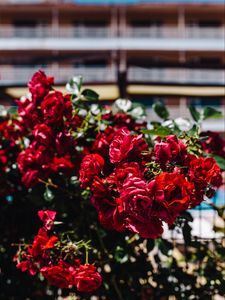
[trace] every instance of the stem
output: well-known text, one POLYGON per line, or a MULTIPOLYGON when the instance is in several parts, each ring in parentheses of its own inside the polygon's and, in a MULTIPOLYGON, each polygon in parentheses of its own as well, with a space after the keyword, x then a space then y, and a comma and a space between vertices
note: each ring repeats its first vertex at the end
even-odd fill
POLYGON ((116 282, 116 278, 114 274, 112 277, 112 283, 117 294, 119 300, 124 300, 121 292, 119 289, 119 288, 116 282))
POLYGON ((86 247, 85 246, 86 258, 85 264, 88 264, 88 248, 86 247))
POLYGON ((21 243, 11 243, 12 248, 13 247, 17 246, 15 247, 20 246, 33 246, 31 244, 21 243))

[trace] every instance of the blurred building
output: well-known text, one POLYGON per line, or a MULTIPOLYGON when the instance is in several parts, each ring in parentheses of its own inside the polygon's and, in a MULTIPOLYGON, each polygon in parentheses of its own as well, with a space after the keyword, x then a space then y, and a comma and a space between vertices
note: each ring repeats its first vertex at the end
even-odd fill
MULTIPOLYGON (((156 98, 166 102, 174 109, 174 115, 185 115, 184 104, 224 106, 225 102, 225 9, 224 0, 125 0, 23 0, 0 0, 0 100, 20 96, 23 92, 27 81, 35 71, 40 68, 55 76, 58 84, 62 85, 75 75, 83 75, 86 83, 95 87, 104 99, 113 99, 125 96, 151 104, 156 98)), ((214 129, 224 130, 223 121, 220 125, 213 123, 214 129)))

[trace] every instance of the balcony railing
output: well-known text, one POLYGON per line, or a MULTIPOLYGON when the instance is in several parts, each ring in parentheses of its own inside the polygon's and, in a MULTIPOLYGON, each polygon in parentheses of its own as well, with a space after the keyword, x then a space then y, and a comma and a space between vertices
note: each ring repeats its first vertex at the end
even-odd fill
MULTIPOLYGON (((17 27, 2 25, 0 25, 0 38, 65 38, 103 38, 118 37, 115 33, 116 31, 109 27, 84 26, 80 27, 66 26, 59 26, 58 28, 47 26, 25 27, 17 27)), ((125 38, 144 38, 165 39, 169 38, 178 39, 205 39, 209 38, 214 39, 224 39, 225 33, 225 27, 211 28, 189 27, 185 27, 182 31, 179 27, 164 26, 160 27, 126 27, 120 35, 120 37, 125 38)))
POLYGON ((210 84, 225 84, 225 70, 216 70, 194 69, 186 69, 164 68, 163 69, 155 68, 148 69, 137 67, 130 67, 128 73, 128 81, 147 82, 157 82, 164 83, 168 82, 183 83, 187 83, 210 84))
POLYGON ((0 66, 0 82, 9 84, 12 83, 21 83, 23 84, 27 82, 38 69, 42 69, 44 71, 48 74, 54 74, 54 77, 61 82, 68 82, 72 77, 80 75, 83 76, 85 82, 114 82, 116 79, 114 70, 108 67, 56 67, 58 66, 52 67, 24 67, 16 68, 12 66, 0 66))
POLYGON ((225 30, 225 28, 221 26, 222 27, 215 28, 207 27, 209 28, 192 27, 186 26, 186 27, 182 29, 178 27, 166 26, 156 27, 151 27, 145 28, 147 27, 129 27, 127 30, 126 35, 130 37, 141 38, 180 38, 199 39, 214 38, 212 39, 224 38, 225 30))
MULTIPOLYGON (((128 82, 146 82, 169 83, 206 84, 212 84, 225 85, 225 70, 214 70, 192 69, 159 68, 153 68, 149 69, 137 67, 130 67, 128 70, 128 82)), ((40 67, 48 74, 53 74, 61 82, 66 82, 74 76, 82 75, 86 82, 116 82, 116 70, 112 67, 74 67, 66 66, 62 67, 52 66, 48 67, 40 67)), ((32 76, 35 71, 39 68, 30 66, 26 67, 17 67, 5 65, 0 67, 0 83, 26 83, 32 76)))
POLYGON ((26 27, 0 26, 0 38, 57 38, 105 38, 110 36, 111 32, 109 27, 84 27, 60 26, 59 28, 55 28, 48 26, 26 27))

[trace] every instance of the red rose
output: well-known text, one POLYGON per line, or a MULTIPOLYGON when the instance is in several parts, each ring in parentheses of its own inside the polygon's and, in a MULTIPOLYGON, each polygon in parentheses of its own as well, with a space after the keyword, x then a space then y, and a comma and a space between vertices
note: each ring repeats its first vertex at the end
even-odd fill
POLYGON ((74 272, 74 268, 64 262, 65 261, 60 260, 57 265, 48 267, 42 267, 40 271, 43 276, 52 284, 60 288, 67 288, 71 285, 72 285, 73 274, 74 272))
POLYGON ((51 146, 53 133, 51 128, 45 124, 39 124, 35 126, 32 132, 36 140, 40 143, 46 146, 51 146))
POLYGON ((125 128, 122 128, 118 130, 114 136, 113 140, 110 145, 109 150, 109 154, 111 163, 116 163, 120 162, 125 159, 129 157, 136 161, 140 159, 140 155, 142 151, 144 151, 148 149, 147 145, 143 139, 142 135, 134 136, 132 136, 129 130, 125 128))
POLYGON ((111 163, 115 163, 119 162, 127 157, 128 153, 133 149, 134 145, 132 142, 132 137, 128 129, 124 128, 121 129, 117 131, 111 144, 110 143, 109 154, 111 163))
POLYGON ((131 163, 126 162, 119 165, 117 167, 113 173, 107 178, 107 181, 110 185, 115 184, 118 190, 119 188, 119 190, 123 187, 123 183, 126 178, 129 174, 131 174, 136 177, 143 178, 143 173, 141 172, 139 164, 136 162, 129 162, 131 163))
POLYGON ((208 137, 205 139, 200 141, 203 150, 209 153, 211 153, 222 157, 225 158, 225 141, 217 132, 205 131, 207 132, 202 132, 200 135, 200 137, 208 137))
POLYGON ((52 92, 47 95, 44 99, 41 104, 41 109, 44 115, 44 121, 47 123, 45 124, 58 125, 58 126, 62 123, 65 106, 64 108, 64 100, 63 96, 61 92, 55 91, 57 92, 52 92))
POLYGON ((36 104, 30 99, 26 98, 25 100, 17 100, 16 102, 18 106, 18 112, 24 123, 28 128, 33 128, 35 125, 43 122, 43 115, 40 109, 37 109, 36 104))
POLYGON ((21 181, 23 182, 26 187, 32 187, 36 185, 39 181, 39 179, 41 176, 40 172, 37 170, 30 170, 26 172, 25 173, 22 177, 21 181))
POLYGON ((155 238, 159 237, 162 233, 162 225, 161 221, 151 215, 153 200, 149 192, 147 183, 143 180, 130 174, 129 174, 124 182, 122 190, 120 196, 117 200, 118 205, 119 205, 118 209, 120 213, 124 213, 126 222, 126 228, 134 232, 138 233, 141 237, 146 238, 155 238))
POLYGON ((46 76, 44 72, 40 70, 33 75, 31 80, 29 81, 28 86, 30 92, 35 100, 40 100, 45 96, 47 95, 51 88, 54 82, 54 78, 52 77, 46 76))
MULTIPOLYGON (((124 221, 123 214, 118 212, 117 204, 116 203, 111 194, 107 191, 103 190, 103 194, 94 195, 91 199, 91 203, 96 209, 98 213, 98 217, 100 222, 102 226, 110 230, 115 229, 113 230, 122 231, 125 229, 124 225, 124 221)), ((97 194, 96 190, 94 194, 97 194)))
POLYGON ((18 166, 20 170, 22 173, 29 169, 29 168, 34 169, 41 168, 41 167, 45 168, 45 165, 48 165, 52 160, 52 154, 47 147, 36 142, 31 143, 28 148, 20 153, 17 159, 18 166))
POLYGON ((186 146, 182 141, 178 140, 176 136, 174 135, 170 135, 165 138, 165 141, 161 141, 157 143, 156 144, 154 148, 155 155, 157 161, 164 165, 169 162, 181 163, 184 161, 185 157, 187 154, 186 146))
POLYGON ((45 250, 53 248, 58 239, 56 236, 48 237, 46 229, 42 228, 40 229, 39 230, 37 236, 35 236, 32 246, 32 255, 33 257, 42 256, 45 250))
POLYGON ((73 115, 72 111, 73 113, 73 108, 71 100, 71 95, 67 94, 69 95, 65 95, 64 98, 64 114, 66 118, 70 121, 72 120, 73 115))
POLYGON ((81 187, 84 188, 88 186, 93 180, 94 176, 99 175, 101 172, 103 168, 104 164, 104 160, 100 155, 96 154, 90 154, 85 156, 81 164, 80 171, 80 177, 81 187))
POLYGON ((79 269, 75 272, 74 277, 74 283, 77 288, 78 291, 83 292, 92 292, 99 288, 102 282, 102 278, 100 274, 96 271, 96 267, 93 265, 88 264, 86 265, 81 265, 79 269))
POLYGON ((73 172, 75 167, 73 163, 71 161, 71 157, 68 155, 63 156, 65 157, 54 157, 52 164, 50 166, 52 171, 55 172, 63 172, 67 174, 69 176, 73 172))
POLYGON ((149 189, 152 196, 154 196, 154 203, 153 208, 154 214, 162 220, 169 224, 173 224, 177 216, 183 211, 189 208, 191 201, 191 195, 194 189, 194 185, 186 180, 183 176, 175 173, 168 173, 164 172, 157 176, 154 181, 149 183, 149 189))
POLYGON ((38 269, 38 265, 33 262, 28 258, 27 259, 27 260, 20 262, 16 265, 16 268, 20 269, 22 272, 29 271, 29 272, 32 276, 36 275, 39 270, 38 269))
POLYGON ((190 180, 193 181, 196 185, 196 189, 205 187, 209 184, 218 187, 222 184, 222 180, 221 171, 215 160, 212 158, 207 158, 202 157, 198 158, 195 158, 190 161, 190 167, 189 172, 190 180))
POLYGON ((74 144, 74 140, 70 133, 65 131, 63 132, 59 132, 56 137, 56 150, 58 155, 62 156, 69 152, 74 152, 75 150, 73 146, 74 144))
POLYGON ((115 133, 115 131, 113 127, 112 126, 108 126, 103 133, 100 133, 96 135, 95 141, 92 147, 93 152, 99 153, 100 154, 104 157, 108 154, 109 148, 109 146, 112 140, 115 133))
POLYGON ((50 230, 53 227, 56 214, 56 211, 44 210, 46 211, 41 210, 39 212, 38 210, 38 215, 40 219, 44 224, 44 226, 46 230, 50 230))
POLYGON ((11 119, 5 121, 0 124, 0 133, 2 136, 3 137, 8 140, 13 141, 17 140, 17 139, 22 137, 25 135, 26 131, 24 124, 22 120, 11 119))

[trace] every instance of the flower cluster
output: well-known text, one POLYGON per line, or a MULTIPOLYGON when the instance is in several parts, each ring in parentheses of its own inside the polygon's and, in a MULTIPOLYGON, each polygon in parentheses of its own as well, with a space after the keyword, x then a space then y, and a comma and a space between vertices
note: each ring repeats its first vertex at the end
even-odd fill
POLYGON ((115 130, 111 130, 111 134, 104 133, 97 140, 98 146, 93 149, 97 152, 85 156, 82 162, 80 172, 80 177, 81 187, 90 189, 92 193, 91 201, 98 213, 99 219, 102 225, 109 229, 114 229, 120 231, 127 229, 138 234, 144 238, 156 238, 162 235, 163 231, 163 222, 172 225, 183 211, 194 207, 203 201, 206 194, 209 198, 213 193, 214 189, 218 187, 222 184, 221 170, 213 158, 208 158, 191 154, 188 148, 188 139, 179 139, 174 135, 169 135, 162 138, 156 137, 153 141, 154 145, 151 148, 142 134, 135 134, 125 127, 115 130))
POLYGON ((210 131, 205 131, 207 132, 201 132, 200 136, 204 139, 200 141, 202 142, 201 143, 203 150, 209 153, 225 158, 225 140, 220 137, 219 133, 210 131))
POLYGON ((28 85, 30 93, 30 96, 23 99, 17 102, 19 115, 23 120, 26 127, 30 129, 31 133, 30 144, 25 150, 20 153, 17 160, 19 169, 23 175, 22 182, 28 187, 32 187, 40 181, 45 180, 55 173, 61 173, 69 175, 76 169, 76 143, 73 138, 70 129, 79 125, 80 119, 72 114, 72 104, 70 99, 70 95, 63 95, 61 92, 53 90, 52 86, 53 82, 53 78, 45 75, 42 71, 38 71, 32 78, 28 85))
MULTIPOLYGON (((83 92, 77 91, 79 96, 72 94, 63 94, 59 91, 53 88, 54 79, 45 75, 43 71, 37 71, 28 84, 29 91, 29 95, 17 101, 19 117, 22 119, 24 125, 29 131, 26 142, 28 144, 18 156, 17 161, 19 169, 22 174, 22 181, 26 187, 30 188, 41 182, 45 182, 58 174, 62 174, 66 178, 70 178, 73 174, 77 176, 82 157, 89 152, 91 148, 98 148, 100 143, 108 143, 99 134, 100 130, 104 130, 109 125, 105 132, 106 140, 113 129, 126 126, 130 129, 138 129, 146 125, 143 119, 139 122, 123 111, 107 108, 103 108, 99 105, 95 104, 89 105, 82 100, 89 100, 88 93, 95 93, 89 90, 83 92)), ((80 84, 76 83, 80 89, 80 84)), ((132 104, 129 104, 130 109, 132 104)))
POLYGON ((80 253, 79 249, 85 247, 87 252, 89 247, 85 242, 72 243, 57 235, 50 235, 49 231, 53 229, 56 212, 47 210, 48 211, 39 211, 38 215, 43 223, 43 227, 40 228, 37 234, 34 238, 32 245, 20 244, 19 249, 14 259, 17 263, 16 267, 22 271, 27 271, 32 275, 40 273, 49 283, 60 288, 67 288, 75 286, 78 291, 83 292, 92 292, 100 287, 102 280, 101 275, 96 270, 96 266, 87 263, 82 265, 78 256, 80 253))

